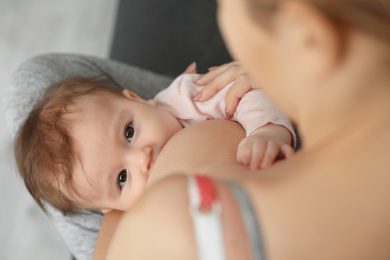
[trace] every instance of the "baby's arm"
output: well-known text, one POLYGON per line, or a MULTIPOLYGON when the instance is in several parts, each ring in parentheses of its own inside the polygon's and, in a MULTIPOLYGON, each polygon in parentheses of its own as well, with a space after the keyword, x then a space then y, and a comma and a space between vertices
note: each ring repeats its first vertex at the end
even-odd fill
POLYGON ((240 123, 246 131, 247 137, 242 140, 238 148, 237 155, 237 160, 241 163, 248 166, 252 169, 262 169, 270 166, 278 159, 289 158, 294 152, 293 148, 295 145, 295 133, 291 123, 286 115, 285 115, 266 97, 262 91, 258 90, 251 90, 242 97, 232 118, 234 120, 240 123))
POLYGON ((240 142, 237 153, 237 161, 242 164, 249 166, 251 170, 258 169, 263 169, 273 165, 274 162, 279 159, 290 158, 294 154, 294 150, 291 145, 292 141, 292 137, 290 131, 286 128, 282 126, 271 123, 258 128, 240 142))

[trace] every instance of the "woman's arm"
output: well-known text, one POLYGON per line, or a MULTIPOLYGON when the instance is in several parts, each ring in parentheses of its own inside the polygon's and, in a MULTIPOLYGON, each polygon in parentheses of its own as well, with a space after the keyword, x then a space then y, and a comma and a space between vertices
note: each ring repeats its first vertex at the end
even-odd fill
POLYGON ((93 256, 93 260, 104 260, 106 256, 108 250, 108 246, 111 240, 117 226, 124 212, 120 211, 116 211, 114 210, 104 214, 104 215, 100 228, 99 234, 96 242, 94 254, 93 256))

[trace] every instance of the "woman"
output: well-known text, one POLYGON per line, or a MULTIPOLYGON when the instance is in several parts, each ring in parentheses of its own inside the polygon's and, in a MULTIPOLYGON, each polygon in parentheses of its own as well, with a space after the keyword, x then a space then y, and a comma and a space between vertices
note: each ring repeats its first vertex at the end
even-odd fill
MULTIPOLYGON (((390 259, 388 247, 390 240, 390 191, 387 186, 390 180, 390 164, 388 157, 390 150, 390 82, 389 64, 390 56, 390 4, 384 1, 356 0, 292 0, 280 1, 250 0, 219 0, 218 20, 226 43, 234 58, 240 61, 254 81, 296 122, 305 141, 303 149, 293 157, 257 174, 236 169, 243 175, 237 182, 246 190, 255 209, 258 226, 257 231, 262 240, 259 248, 263 257, 269 259, 390 259)), ((187 178, 182 176, 174 176, 157 183, 122 219, 113 238, 107 259, 197 259, 197 253, 192 220, 188 211, 187 178)), ((255 257, 244 229, 245 224, 238 212, 238 206, 224 182, 216 182, 222 206, 222 221, 226 259, 250 259, 255 257)), ((188 128, 188 136, 184 133, 177 143, 172 142, 168 149, 177 149, 187 138, 212 141, 205 135, 206 129, 188 128)), ((160 159, 161 169, 172 167, 167 149, 168 156, 160 159)), ((218 127, 207 126, 207 131, 223 131, 218 127)), ((231 171, 225 168, 219 170, 214 168, 209 171, 231 171)))

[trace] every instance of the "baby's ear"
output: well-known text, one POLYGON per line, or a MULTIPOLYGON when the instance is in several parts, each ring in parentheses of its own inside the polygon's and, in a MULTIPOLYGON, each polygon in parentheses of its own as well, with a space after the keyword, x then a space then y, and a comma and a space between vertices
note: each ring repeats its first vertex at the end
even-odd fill
POLYGON ((122 95, 129 99, 144 103, 148 104, 152 106, 156 106, 156 102, 152 99, 150 100, 146 100, 140 97, 135 93, 127 89, 125 89, 122 91, 122 95))
POLYGON ((101 211, 104 215, 105 214, 111 211, 113 209, 101 209, 101 211))
POLYGON ((156 104, 157 104, 155 100, 151 99, 149 101, 148 99, 145 103, 152 106, 156 106, 156 104))
POLYGON ((143 101, 145 100, 140 97, 135 93, 127 89, 125 89, 122 91, 122 95, 127 98, 130 99, 138 101, 143 101))

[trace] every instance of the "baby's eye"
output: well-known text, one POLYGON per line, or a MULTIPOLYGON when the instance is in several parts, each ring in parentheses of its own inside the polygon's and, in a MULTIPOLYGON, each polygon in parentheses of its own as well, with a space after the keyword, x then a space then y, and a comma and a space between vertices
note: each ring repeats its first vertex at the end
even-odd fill
POLYGON ((128 124, 125 128, 125 135, 126 139, 130 142, 132 142, 132 141, 134 134, 135 131, 133 126, 130 124, 128 124))
POLYGON ((118 184, 120 189, 122 189, 122 188, 125 184, 127 180, 127 170, 123 170, 119 173, 118 178, 118 184))

